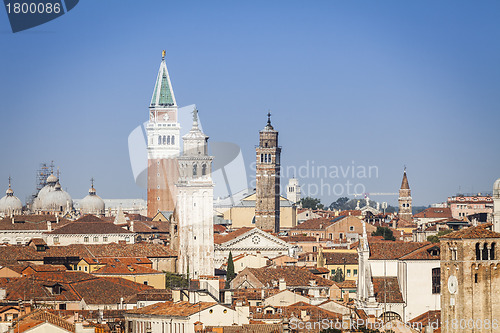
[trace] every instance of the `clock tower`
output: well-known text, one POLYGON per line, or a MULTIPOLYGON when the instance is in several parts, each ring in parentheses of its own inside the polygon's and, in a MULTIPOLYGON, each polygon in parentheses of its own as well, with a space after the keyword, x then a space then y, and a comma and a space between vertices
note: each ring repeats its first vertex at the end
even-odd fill
POLYGON ((148 165, 147 214, 150 217, 154 216, 158 211, 173 211, 175 207, 175 200, 176 196, 175 183, 179 177, 177 160, 180 150, 180 126, 178 122, 177 106, 165 60, 165 51, 162 51, 162 58, 149 108, 149 121, 146 127, 147 137, 148 165))
POLYGON ((280 228, 280 160, 281 148, 278 144, 278 133, 271 124, 270 115, 268 112, 268 119, 267 124, 264 129, 259 132, 259 144, 256 150, 256 196, 255 221, 256 227, 262 230, 278 233, 280 228))
POLYGON ((498 247, 500 243, 500 233, 490 230, 492 224, 485 224, 474 227, 465 228, 440 237, 441 252, 441 263, 440 267, 441 285, 441 328, 443 333, 497 332, 500 324, 500 299, 498 295, 500 288, 500 262, 498 258, 498 247))

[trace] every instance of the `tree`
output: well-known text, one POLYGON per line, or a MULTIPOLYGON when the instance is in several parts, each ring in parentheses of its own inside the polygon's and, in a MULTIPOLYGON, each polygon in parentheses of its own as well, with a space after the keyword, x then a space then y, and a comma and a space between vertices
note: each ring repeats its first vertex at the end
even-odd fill
POLYGON ((228 259, 227 269, 226 278, 226 287, 228 290, 230 282, 235 278, 234 262, 233 261, 232 252, 230 251, 228 259))
POLYGON ((332 276, 332 280, 336 282, 343 282, 345 280, 343 272, 343 271, 340 267, 334 272, 336 273, 332 276))
POLYGON ((316 210, 317 209, 323 209, 324 207, 323 203, 322 205, 320 199, 314 198, 308 196, 300 200, 302 207, 303 208, 316 210))
POLYGON ((376 230, 377 231, 372 232, 372 236, 383 236, 384 240, 396 241, 394 240, 396 240, 391 229, 387 227, 382 227, 378 226, 376 230))
POLYGON ((166 280, 166 289, 179 288, 186 288, 189 286, 189 282, 187 278, 185 276, 178 274, 170 272, 165 272, 166 280))
POLYGON ((447 230, 443 230, 439 231, 436 235, 432 235, 427 237, 427 241, 434 243, 438 243, 440 241, 440 237, 450 233, 454 230, 448 229, 447 230))
POLYGON ((332 210, 336 209, 337 210, 345 210, 344 206, 345 206, 347 202, 349 202, 350 199, 347 197, 341 197, 336 200, 336 201, 331 203, 329 207, 332 210))

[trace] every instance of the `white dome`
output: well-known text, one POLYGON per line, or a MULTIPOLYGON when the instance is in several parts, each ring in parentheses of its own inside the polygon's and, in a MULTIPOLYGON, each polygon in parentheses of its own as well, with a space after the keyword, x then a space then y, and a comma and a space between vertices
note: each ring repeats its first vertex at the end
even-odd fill
POLYGON ((493 187, 493 195, 496 197, 500 197, 500 178, 496 180, 493 187))
POLYGON ((60 183, 57 183, 53 191, 49 192, 42 200, 42 210, 47 211, 65 211, 69 204, 69 209, 73 207, 72 197, 68 193, 61 189, 60 183))
POLYGON ((8 215, 11 214, 21 214, 23 206, 21 200, 15 196, 13 190, 9 187, 6 192, 6 196, 2 197, 0 200, 0 214, 8 215))
POLYGON ((46 182, 49 184, 58 182, 58 178, 54 175, 52 174, 48 176, 46 182))
POLYGON ((93 214, 97 215, 104 214, 105 212, 105 204, 103 200, 97 195, 95 189, 92 187, 89 191, 89 193, 85 198, 81 200, 80 205, 80 209, 82 214, 93 214))

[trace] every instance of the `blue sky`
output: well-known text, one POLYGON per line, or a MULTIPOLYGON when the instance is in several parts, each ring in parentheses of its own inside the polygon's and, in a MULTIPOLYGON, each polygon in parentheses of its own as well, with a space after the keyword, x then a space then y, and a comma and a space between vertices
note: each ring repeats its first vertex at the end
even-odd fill
MULTIPOLYGON (((127 137, 132 130, 147 120, 149 103, 163 48, 167 50, 167 62, 178 105, 183 106, 195 103, 200 111, 204 130, 212 141, 236 143, 240 146, 248 166, 253 160, 259 130, 265 126, 267 110, 271 109, 273 124, 280 132, 283 167, 310 165, 341 168, 377 166, 377 177, 309 177, 300 180, 306 192, 315 190, 309 184, 362 184, 366 192, 397 192, 406 165, 415 205, 424 205, 442 201, 456 192, 491 191, 494 180, 500 177, 499 131, 500 85, 500 1, 442 1, 175 1, 87 0, 81 2, 66 15, 36 28, 12 34, 5 11, 0 10, 0 109, 2 122, 1 143, 0 188, 6 188, 9 174, 13 177, 14 191, 23 200, 34 191, 36 170, 40 162, 54 160, 61 171, 61 183, 75 199, 86 196, 90 177, 95 177, 98 194, 105 198, 145 197, 145 191, 135 185, 128 156, 127 137)), ((317 194, 328 204, 339 196, 325 192, 317 194)), ((371 198, 395 204, 396 196, 371 198)))

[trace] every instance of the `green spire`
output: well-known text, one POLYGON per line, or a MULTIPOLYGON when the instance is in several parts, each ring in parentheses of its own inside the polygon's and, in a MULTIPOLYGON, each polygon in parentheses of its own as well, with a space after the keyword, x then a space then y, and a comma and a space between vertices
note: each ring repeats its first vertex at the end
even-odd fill
POLYGON ((164 57, 164 50, 160 67, 157 78, 153 94, 151 101, 150 107, 175 107, 176 105, 175 97, 174 95, 164 57))

